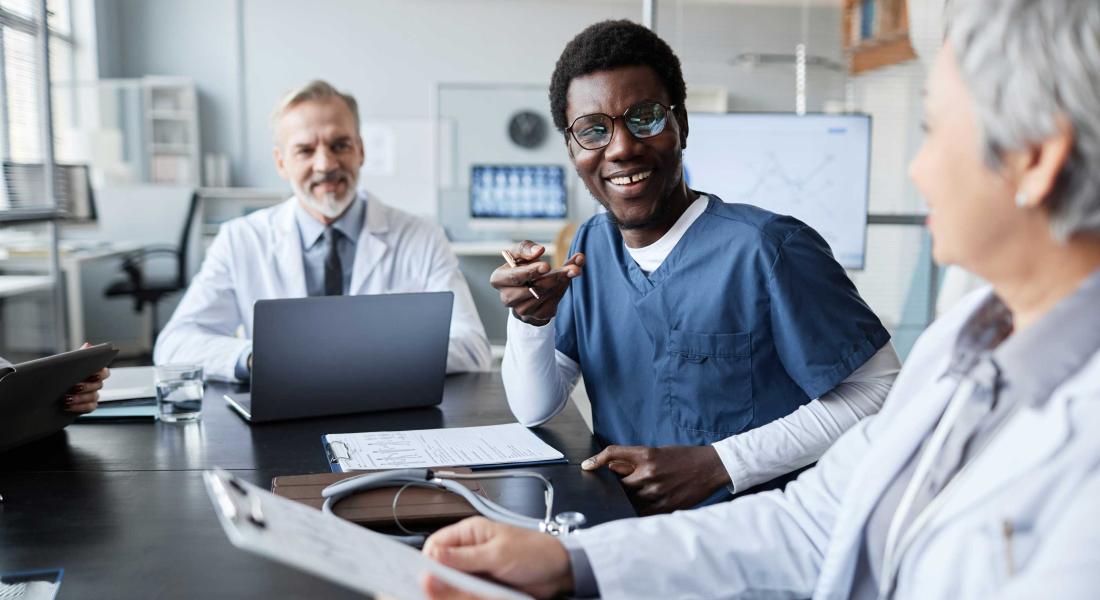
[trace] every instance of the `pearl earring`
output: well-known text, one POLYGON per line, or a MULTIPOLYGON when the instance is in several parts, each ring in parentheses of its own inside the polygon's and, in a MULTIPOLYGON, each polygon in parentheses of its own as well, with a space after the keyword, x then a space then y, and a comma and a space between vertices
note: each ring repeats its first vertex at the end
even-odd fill
POLYGON ((1028 206, 1028 196, 1024 191, 1020 190, 1016 194, 1014 199, 1016 206, 1020 208, 1024 208, 1028 206))

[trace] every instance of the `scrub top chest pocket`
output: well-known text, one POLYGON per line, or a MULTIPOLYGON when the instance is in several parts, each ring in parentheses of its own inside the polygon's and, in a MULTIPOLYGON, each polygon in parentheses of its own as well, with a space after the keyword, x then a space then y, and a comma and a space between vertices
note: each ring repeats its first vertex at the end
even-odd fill
MULTIPOLYGON (((751 338, 749 333, 706 333, 670 330, 668 342, 668 360, 664 379, 667 386, 670 417, 677 427, 694 433, 724 437, 741 432, 751 424, 754 417, 754 403, 751 378, 751 338)), ((699 440, 710 444, 714 440, 699 440)))

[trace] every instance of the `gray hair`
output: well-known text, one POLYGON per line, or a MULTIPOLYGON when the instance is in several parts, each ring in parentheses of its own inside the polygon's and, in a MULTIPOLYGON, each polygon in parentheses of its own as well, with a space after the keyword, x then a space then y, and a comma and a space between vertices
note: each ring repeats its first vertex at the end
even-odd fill
POLYGON ((958 65, 975 99, 985 159, 993 169, 1001 169, 1004 152, 1027 149, 1058 133, 1059 123, 1067 123, 1073 128, 1073 147, 1047 201, 1055 238, 1063 241, 1080 232, 1100 236, 1100 84, 1100 3, 1096 0, 953 0, 946 35, 958 57, 958 65))
POLYGON ((326 81, 320 80, 313 80, 299 87, 286 92, 277 104, 271 115, 271 126, 273 131, 277 130, 278 122, 287 111, 304 102, 338 98, 344 101, 354 118, 356 128, 358 132, 360 124, 357 101, 351 94, 340 91, 326 81))

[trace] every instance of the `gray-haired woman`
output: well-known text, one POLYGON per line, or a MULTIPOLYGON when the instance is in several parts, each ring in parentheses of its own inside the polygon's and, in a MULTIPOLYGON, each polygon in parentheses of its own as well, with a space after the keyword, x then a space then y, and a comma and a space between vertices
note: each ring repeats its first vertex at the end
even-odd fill
MULTIPOLYGON (((848 431, 816 465, 781 492, 766 492, 698 510, 607 524, 561 539, 472 518, 429 538, 424 551, 446 565, 485 575, 543 597, 566 591, 612 598, 759 597, 874 598, 1096 598, 1100 587, 1100 245, 1100 0, 955 0, 946 43, 930 74, 926 95, 927 135, 910 175, 927 200, 936 260, 964 267, 991 282, 933 325, 913 350, 881 412, 848 431)), ((423 586, 433 598, 467 596, 437 578, 427 578, 423 586)))

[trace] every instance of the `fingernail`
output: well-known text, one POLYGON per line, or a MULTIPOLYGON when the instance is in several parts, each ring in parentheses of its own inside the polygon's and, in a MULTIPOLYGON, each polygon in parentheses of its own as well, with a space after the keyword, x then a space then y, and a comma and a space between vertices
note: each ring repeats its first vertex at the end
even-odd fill
POLYGON ((594 459, 590 458, 583 461, 581 466, 585 469, 590 469, 594 467, 595 463, 594 459))
POLYGON ((75 386, 76 391, 81 392, 79 391, 83 391, 85 389, 85 385, 83 384, 79 384, 75 386))
POLYGON ((65 405, 69 405, 73 404, 74 400, 74 396, 68 395, 70 396, 65 396, 65 405))

